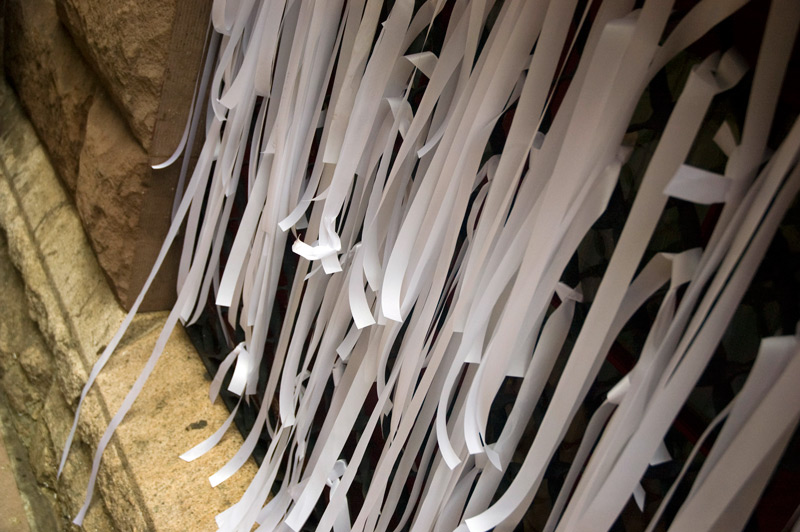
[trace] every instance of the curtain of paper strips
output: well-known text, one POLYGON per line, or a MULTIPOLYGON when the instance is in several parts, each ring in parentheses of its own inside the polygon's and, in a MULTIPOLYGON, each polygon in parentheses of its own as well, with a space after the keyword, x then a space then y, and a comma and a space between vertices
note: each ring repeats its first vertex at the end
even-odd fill
MULTIPOLYGON (((93 368, 81 401, 118 344, 168 250, 184 226, 177 301, 146 365, 96 450, 86 502, 74 522, 80 525, 88 507, 104 448, 154 368, 174 325, 196 322, 210 294, 222 319, 243 336, 222 363, 209 392, 213 402, 224 385, 242 401, 259 396, 257 417, 240 450, 209 480, 215 486, 237 472, 265 432, 270 442, 257 474, 239 501, 216 517, 220 531, 321 530, 512 531, 529 510, 550 462, 580 408, 612 344, 629 319, 649 301, 658 308, 635 363, 586 422, 577 453, 546 518, 546 531, 609 530, 631 498, 641 505, 644 492, 639 483, 649 464, 670 460, 662 440, 699 380, 800 184, 800 125, 795 123, 773 151, 766 145, 800 20, 800 5, 794 0, 772 0, 755 64, 748 65, 733 49, 712 52, 691 68, 649 159, 607 268, 588 303, 579 287, 563 282, 565 270, 585 235, 605 210, 632 149, 626 130, 645 88, 670 60, 747 3, 739 0, 702 0, 678 12, 671 1, 483 0, 214 0, 207 56, 184 139, 203 139, 196 165, 186 176, 166 241, 141 296, 93 368), (668 198, 723 206, 707 246, 644 257, 668 198), (750 86, 742 123, 723 122, 714 139, 727 161, 721 174, 685 163, 714 98, 736 87, 745 76, 750 86), (274 353, 264 351, 287 241, 299 258, 274 353), (493 403, 507 379, 517 379, 518 392, 497 431, 493 403), (523 437, 548 382, 554 387, 531 436, 523 437), (499 120, 507 122, 502 151, 486 149, 499 120), (247 200, 232 234, 231 213, 237 196, 247 200), (367 471, 363 492, 354 493, 354 480, 367 471), (374 432, 382 433, 382 449, 370 448, 374 432), (569 330, 577 327, 575 342, 565 343, 569 330), (567 57, 577 62, 565 79, 567 57), (515 453, 521 464, 508 474, 515 453)), ((676 531, 742 530, 800 418, 800 356, 794 330, 783 336, 765 338, 744 385, 694 447, 714 443, 671 522, 658 524, 678 480, 649 524, 676 531)), ((237 412, 225 424, 181 458, 197 460, 221 439, 237 412)), ((74 426, 60 464, 68 457, 74 426)))

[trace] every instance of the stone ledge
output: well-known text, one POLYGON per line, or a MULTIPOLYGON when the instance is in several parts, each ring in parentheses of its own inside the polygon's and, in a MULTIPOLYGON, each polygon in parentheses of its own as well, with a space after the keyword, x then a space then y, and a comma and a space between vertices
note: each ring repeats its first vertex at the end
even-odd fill
MULTIPOLYGON (((146 361, 166 316, 165 312, 139 315, 85 402, 74 449, 61 480, 55 481, 55 470, 78 397, 92 365, 125 316, 107 284, 88 243, 75 210, 10 89, 3 83, 0 87, 0 195, 0 223, 7 236, 10 257, 23 278, 27 311, 41 335, 37 350, 18 359, 12 340, 0 344, 1 372, 19 377, 2 380, 5 391, 29 397, 14 409, 20 418, 31 422, 17 431, 28 436, 28 452, 39 483, 51 487, 63 514, 75 515, 83 498, 91 455, 108 422, 146 361), (28 403, 31 411, 19 412, 28 403)), ((228 417, 225 407, 208 403, 206 372, 182 329, 175 330, 159 363, 130 413, 118 430, 104 456, 95 499, 84 528, 102 530, 216 530, 213 516, 237 500, 254 474, 256 465, 250 460, 239 474, 217 488, 212 488, 206 479, 233 455, 243 440, 233 430, 206 456, 191 465, 180 461, 178 455, 208 436, 228 417)))

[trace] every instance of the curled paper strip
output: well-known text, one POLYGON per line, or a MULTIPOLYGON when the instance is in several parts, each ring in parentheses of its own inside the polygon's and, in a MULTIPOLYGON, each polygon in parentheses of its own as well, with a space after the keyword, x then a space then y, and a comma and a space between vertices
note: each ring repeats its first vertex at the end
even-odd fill
POLYGON ((664 190, 666 195, 692 202, 702 204, 723 203, 730 187, 731 182, 722 175, 710 172, 683 164, 664 190))

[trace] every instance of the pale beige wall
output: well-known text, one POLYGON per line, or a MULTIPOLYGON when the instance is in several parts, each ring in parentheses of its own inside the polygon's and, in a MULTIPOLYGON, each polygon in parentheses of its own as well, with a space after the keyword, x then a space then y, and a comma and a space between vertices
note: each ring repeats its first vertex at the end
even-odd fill
MULTIPOLYGON (((201 58, 210 2, 71 0, 7 0, 4 4, 4 63, 6 72, 62 180, 72 196, 95 253, 120 303, 129 309, 148 273, 169 225, 169 213, 178 168, 154 171, 149 167, 174 149, 182 130, 201 58)), ((174 299, 174 259, 154 286, 142 309, 166 309, 174 299)))

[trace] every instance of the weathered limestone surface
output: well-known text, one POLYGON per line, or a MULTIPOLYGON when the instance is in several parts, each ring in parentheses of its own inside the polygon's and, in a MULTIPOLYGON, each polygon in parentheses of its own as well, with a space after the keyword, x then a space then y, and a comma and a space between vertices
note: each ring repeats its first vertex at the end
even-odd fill
POLYGON ((131 237, 137 234, 143 201, 153 177, 149 167, 147 154, 131 137, 126 126, 102 90, 97 95, 89 112, 84 143, 80 159, 80 169, 76 190, 76 205, 100 264, 109 277, 120 300, 124 302, 132 302, 138 294, 138 287, 131 287, 130 280, 131 270, 136 258, 136 241, 131 237))
POLYGON ((60 174, 69 189, 74 192, 77 180, 80 154, 88 111, 98 86, 96 78, 81 57, 70 36, 59 20, 54 0, 8 0, 5 7, 6 41, 5 60, 8 72, 14 82, 21 101, 60 174))
MULTIPOLYGON (((59 18, 55 0, 8 0, 3 10, 6 41, 5 62, 6 69, 57 171, 72 194, 93 248, 114 291, 124 308, 130 308, 150 270, 169 226, 170 205, 177 177, 171 173, 152 171, 149 153, 144 148, 152 137, 164 70, 162 64, 168 49, 162 34, 170 32, 174 2, 158 2, 151 6, 158 20, 147 26, 149 14, 140 19, 138 3, 61 2, 62 19, 73 21, 72 32, 80 37, 75 40, 59 18), (98 78, 95 72, 103 73, 104 69, 117 74, 119 83, 98 78), (84 56, 100 62, 92 68, 84 61, 84 56), (128 107, 120 99, 124 93, 128 107)), ((175 298, 176 259, 171 255, 142 306, 142 310, 162 310, 170 307, 175 298)))
POLYGON ((58 0, 59 14, 84 56, 99 75, 112 98, 116 102, 142 146, 148 148, 152 138, 167 62, 167 53, 175 10, 175 3, 156 0, 120 0, 113 2, 102 0, 58 0))
MULTIPOLYGON (((2 291, 27 309, 2 299, 0 322, 9 324, 0 329, 0 381, 18 433, 28 448, 28 457, 38 483, 56 500, 59 530, 72 530, 70 522, 82 503, 93 452, 108 423, 141 370, 164 323, 165 313, 139 315, 84 403, 73 449, 60 480, 55 477, 61 449, 67 436, 80 392, 93 364, 125 316, 109 288, 83 232, 76 209, 63 190, 35 134, 7 85, 0 86, 0 219, 0 225, 7 238, 9 256, 23 279, 24 289, 2 291)), ((250 461, 241 472, 218 488, 211 488, 206 479, 233 455, 242 442, 240 435, 231 432, 211 453, 190 465, 179 460, 178 455, 210 435, 228 416, 223 406, 208 404, 206 373, 182 330, 175 330, 156 369, 103 456, 94 502, 85 522, 85 530, 163 531, 216 530, 213 516, 238 499, 256 470, 250 461)), ((13 277, 0 270, 3 280, 13 277)))
MULTIPOLYGON (((17 480, 34 531, 46 532, 72 530, 70 514, 80 505, 81 491, 87 482, 91 464, 91 454, 81 441, 60 481, 56 480, 59 441, 53 438, 61 431, 68 430, 72 414, 55 379, 54 358, 35 323, 28 315, 24 283, 10 262, 5 236, 0 232, 0 388, 5 399, 0 412, 6 444, 16 456, 17 480), (31 472, 32 479, 18 470, 26 466, 31 472), (13 438, 17 440, 13 446, 9 445, 13 438)), ((85 529, 101 531, 116 529, 105 508, 105 504, 101 501, 90 510, 85 523, 85 529)))

